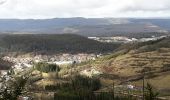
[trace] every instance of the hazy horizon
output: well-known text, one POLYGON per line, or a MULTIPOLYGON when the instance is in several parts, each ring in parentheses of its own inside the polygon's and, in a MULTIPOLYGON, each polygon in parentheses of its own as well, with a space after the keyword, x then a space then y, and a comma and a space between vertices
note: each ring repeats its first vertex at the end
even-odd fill
POLYGON ((53 17, 51 18, 0 18, 0 20, 42 20, 55 19, 65 19, 78 18, 91 19, 110 19, 108 18, 113 19, 170 19, 170 17, 53 17))

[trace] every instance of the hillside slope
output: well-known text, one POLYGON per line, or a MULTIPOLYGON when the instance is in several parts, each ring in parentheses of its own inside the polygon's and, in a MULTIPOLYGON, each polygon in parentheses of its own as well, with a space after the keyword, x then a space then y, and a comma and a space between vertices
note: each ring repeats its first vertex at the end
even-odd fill
POLYGON ((107 85, 110 86, 114 80, 117 84, 123 84, 128 83, 133 84, 138 86, 142 86, 142 78, 144 74, 145 76, 146 81, 151 83, 151 84, 160 90, 162 94, 165 93, 169 93, 170 91, 169 80, 170 82, 170 37, 165 38, 159 40, 140 43, 135 43, 123 45, 118 50, 118 51, 112 54, 103 57, 98 59, 94 62, 87 62, 84 64, 77 66, 78 70, 81 70, 80 73, 85 70, 95 69, 101 73, 102 73, 100 76, 103 81, 103 84, 107 86, 107 85))

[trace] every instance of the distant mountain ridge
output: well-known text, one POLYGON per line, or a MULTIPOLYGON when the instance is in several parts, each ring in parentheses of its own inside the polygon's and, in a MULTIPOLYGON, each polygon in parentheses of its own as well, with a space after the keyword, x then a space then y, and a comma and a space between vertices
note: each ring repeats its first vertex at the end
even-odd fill
POLYGON ((117 33, 131 33, 150 32, 166 32, 170 31, 170 19, 143 19, 123 18, 86 18, 76 17, 74 18, 64 18, 44 19, 0 19, 0 33, 38 33, 53 34, 57 34, 70 33, 77 34, 85 36, 101 36, 107 34, 110 36, 117 33))

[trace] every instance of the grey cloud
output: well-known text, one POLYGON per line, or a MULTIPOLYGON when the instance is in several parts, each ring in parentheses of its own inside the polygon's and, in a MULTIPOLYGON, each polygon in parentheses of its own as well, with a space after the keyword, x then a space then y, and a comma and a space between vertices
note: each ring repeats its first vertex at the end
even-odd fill
POLYGON ((168 0, 135 0, 137 1, 133 0, 134 2, 130 5, 128 5, 124 7, 121 9, 119 10, 122 11, 145 11, 149 12, 160 11, 170 11, 170 1, 168 0))
POLYGON ((6 0, 0 0, 0 5, 2 5, 8 1, 6 0))
POLYGON ((8 0, 8 2, 4 2, 4 0, 0 0, 0 2, 3 1, 1 6, 0 7, 0 18, 24 18, 22 19, 29 18, 44 18, 63 17, 136 17, 153 17, 158 16, 169 17, 170 15, 170 0, 8 0), (156 11, 157 15, 155 13, 156 11))
POLYGON ((168 6, 167 6, 160 8, 152 8, 140 7, 141 6, 136 7, 138 6, 134 7, 133 5, 133 7, 131 6, 125 7, 127 8, 120 9, 120 11, 151 11, 149 12, 156 11, 170 11, 170 5, 168 6))

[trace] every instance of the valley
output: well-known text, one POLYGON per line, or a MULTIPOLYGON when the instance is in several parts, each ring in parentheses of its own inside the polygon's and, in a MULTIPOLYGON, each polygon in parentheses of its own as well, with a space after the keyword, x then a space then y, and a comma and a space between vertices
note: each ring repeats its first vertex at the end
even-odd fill
POLYGON ((170 0, 49 0, 0 0, 0 100, 170 100, 170 0))
MULTIPOLYGON (((169 93, 170 89, 169 84, 170 72, 169 74, 170 68, 169 70, 170 62, 170 53, 169 36, 161 36, 146 40, 141 39, 133 41, 127 42, 121 42, 118 44, 114 42, 112 45, 115 44, 119 45, 112 50, 112 52, 107 52, 101 53, 95 52, 91 53, 82 51, 82 53, 76 52, 78 53, 67 53, 59 52, 61 53, 51 52, 49 54, 42 52, 37 52, 33 51, 29 52, 21 51, 17 52, 12 51, 12 52, 9 51, 1 55, 3 61, 11 62, 12 64, 10 69, 8 68, 4 74, 1 74, 1 80, 5 80, 7 81, 2 81, 1 85, 4 84, 9 84, 10 81, 15 81, 14 79, 21 76, 28 77, 28 81, 26 84, 27 89, 24 91, 28 91, 21 97, 40 98, 44 98, 52 100, 58 92, 56 90, 59 84, 62 86, 62 84, 72 84, 72 82, 77 75, 81 75, 87 77, 91 79, 96 78, 101 81, 101 86, 95 92, 101 92, 108 91, 112 90, 114 82, 115 93, 121 94, 121 88, 125 90, 126 92, 130 91, 138 94, 140 99, 142 94, 143 76, 145 80, 145 87, 149 83, 159 91, 159 98, 163 97, 164 99, 169 98, 169 93), (57 65, 59 69, 58 71, 54 71, 51 69, 41 69, 35 64, 40 64, 44 64, 44 68, 48 64, 53 68, 51 64, 57 65), (51 98, 47 98, 49 94, 51 98)), ((99 41, 98 43, 104 43, 99 41)))

